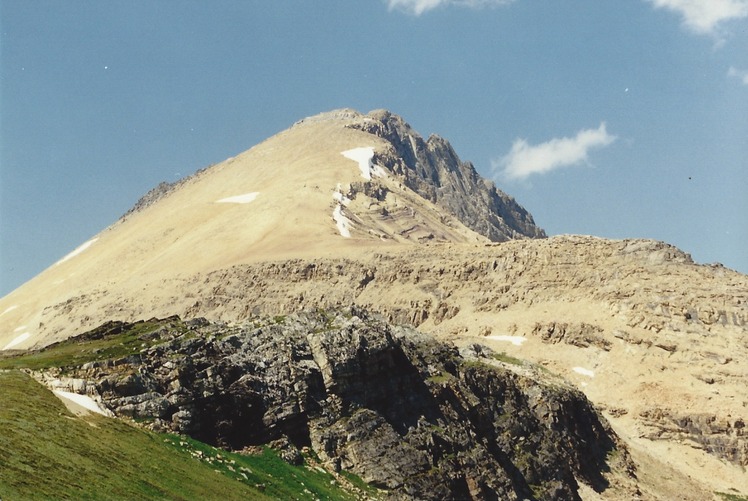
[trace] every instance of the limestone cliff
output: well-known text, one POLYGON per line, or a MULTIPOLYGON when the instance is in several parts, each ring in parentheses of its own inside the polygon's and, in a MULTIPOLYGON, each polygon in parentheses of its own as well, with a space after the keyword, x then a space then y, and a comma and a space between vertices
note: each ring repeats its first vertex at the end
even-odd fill
MULTIPOLYGON (((559 379, 516 360, 506 360, 479 344, 459 350, 408 328, 394 326, 357 308, 262 319, 231 327, 202 320, 183 322, 174 317, 151 325, 151 330, 140 333, 145 348, 127 357, 65 367, 63 379, 60 372, 46 372, 47 383, 92 395, 117 415, 149 423, 155 429, 178 432, 234 450, 273 442, 289 460, 300 457, 295 450, 309 446, 328 466, 353 472, 385 491, 394 499, 579 499, 580 482, 601 493, 610 485, 605 473, 612 469, 634 478, 626 450, 606 422, 581 393, 559 379)), ((138 324, 110 323, 77 339, 80 346, 91 340, 116 339, 139 329, 138 324)))

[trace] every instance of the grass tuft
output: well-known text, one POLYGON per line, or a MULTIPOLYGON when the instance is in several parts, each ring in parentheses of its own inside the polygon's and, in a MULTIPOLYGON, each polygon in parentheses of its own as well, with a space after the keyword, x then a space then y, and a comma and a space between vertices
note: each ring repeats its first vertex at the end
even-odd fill
POLYGON ((520 359, 516 358, 509 355, 504 352, 498 353, 493 353, 491 357, 497 360, 508 364, 521 366, 525 363, 520 359))

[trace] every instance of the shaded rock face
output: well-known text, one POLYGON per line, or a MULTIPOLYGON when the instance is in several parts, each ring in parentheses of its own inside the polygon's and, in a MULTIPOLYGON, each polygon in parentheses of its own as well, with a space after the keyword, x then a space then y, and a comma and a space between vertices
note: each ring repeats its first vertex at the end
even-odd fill
MULTIPOLYGON (((582 393, 529 367, 501 364, 489 349, 476 345, 462 351, 405 327, 395 327, 356 308, 335 313, 308 313, 232 327, 200 320, 185 322, 171 320, 155 333, 162 341, 135 355, 112 362, 94 362, 68 372, 73 378, 86 380, 87 391, 97 395, 116 414, 150 422, 153 428, 187 434, 201 440, 234 449, 282 440, 297 448, 308 446, 333 467, 349 470, 400 499, 579 499, 577 479, 602 492, 606 487, 606 460, 617 447, 617 438, 582 393)), ((615 456, 628 457, 623 448, 615 456)))
POLYGON ((675 442, 688 443, 691 447, 703 449, 707 452, 744 468, 748 465, 748 439, 745 422, 742 418, 724 418, 708 412, 700 413, 694 413, 674 412, 666 409, 652 408, 641 412, 640 416, 647 429, 646 437, 653 440, 666 440, 675 442))
POLYGON ((504 241, 517 238, 541 238, 546 236, 544 231, 536 225, 531 215, 510 196, 497 189, 495 185, 478 174, 472 164, 461 161, 448 141, 434 134, 425 140, 400 117, 384 110, 370 112, 366 117, 370 119, 357 121, 350 126, 368 132, 384 139, 391 143, 393 151, 375 154, 374 163, 385 167, 395 174, 402 177, 405 185, 426 199, 449 212, 469 228, 494 241, 504 241))

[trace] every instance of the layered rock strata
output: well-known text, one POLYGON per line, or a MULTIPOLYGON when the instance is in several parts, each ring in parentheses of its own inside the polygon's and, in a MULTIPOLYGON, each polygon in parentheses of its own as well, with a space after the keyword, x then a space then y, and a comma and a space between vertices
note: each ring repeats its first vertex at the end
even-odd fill
MULTIPOLYGON (((184 322, 174 318, 161 322, 161 327, 143 335, 150 346, 124 359, 95 362, 64 370, 72 389, 86 389, 118 416, 133 418, 156 429, 186 434, 233 450, 276 441, 288 449, 310 447, 333 468, 349 470, 399 499, 577 499, 580 481, 602 493, 609 483, 604 473, 612 467, 632 471, 625 448, 580 391, 527 364, 508 363, 480 344, 461 350, 404 327, 395 327, 356 308, 344 311, 311 313, 263 320, 232 327, 199 320, 184 322)), ((127 333, 131 324, 111 323, 87 335, 102 337, 127 333)), ((47 378, 60 376, 49 372, 47 378)))
POLYGON ((431 135, 425 140, 401 117, 386 110, 376 110, 356 120, 350 127, 359 129, 385 139, 393 149, 377 153, 373 160, 393 174, 402 178, 405 185, 423 198, 432 202, 454 216, 469 228, 493 241, 503 241, 519 238, 541 238, 546 236, 544 231, 536 225, 530 213, 516 202, 513 198, 497 188, 494 183, 481 177, 471 163, 461 161, 449 142, 438 135, 431 135))

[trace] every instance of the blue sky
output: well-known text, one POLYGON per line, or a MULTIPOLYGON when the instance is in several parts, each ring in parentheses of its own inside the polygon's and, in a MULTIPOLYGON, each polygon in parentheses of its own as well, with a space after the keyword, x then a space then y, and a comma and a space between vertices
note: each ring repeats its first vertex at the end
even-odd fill
POLYGON ((0 296, 23 283, 113 222, 159 181, 172 181, 245 150, 307 115, 347 106, 364 112, 383 107, 401 115, 425 136, 434 132, 450 140, 459 155, 526 207, 549 234, 578 233, 614 238, 650 237, 677 245, 702 263, 719 262, 748 274, 748 0, 579 0, 563 2, 469 0, 185 1, 90 1, 0 0, 0 296))

